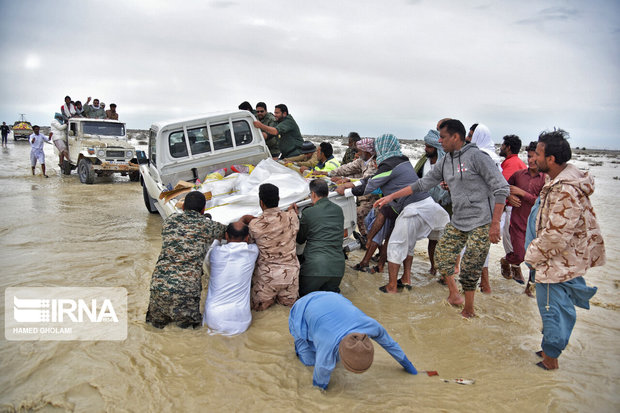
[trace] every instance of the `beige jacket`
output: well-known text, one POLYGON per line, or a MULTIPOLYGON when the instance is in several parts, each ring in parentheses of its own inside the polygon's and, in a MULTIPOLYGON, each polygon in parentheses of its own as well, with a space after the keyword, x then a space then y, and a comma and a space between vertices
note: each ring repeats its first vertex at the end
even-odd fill
POLYGON ((604 265, 606 258, 603 238, 589 197, 594 193, 594 181, 589 174, 581 171, 573 165, 568 164, 565 169, 552 180, 548 178, 540 193, 540 208, 537 216, 536 237, 529 245, 525 257, 525 262, 531 265, 536 271, 536 283, 560 283, 583 275, 591 267, 604 265))

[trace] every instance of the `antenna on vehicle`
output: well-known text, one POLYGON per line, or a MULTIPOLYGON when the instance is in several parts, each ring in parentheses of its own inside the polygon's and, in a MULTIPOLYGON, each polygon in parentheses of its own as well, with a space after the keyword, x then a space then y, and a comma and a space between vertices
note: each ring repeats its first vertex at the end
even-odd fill
POLYGON ((20 114, 20 122, 24 122, 26 121, 25 116, 25 114, 20 114))

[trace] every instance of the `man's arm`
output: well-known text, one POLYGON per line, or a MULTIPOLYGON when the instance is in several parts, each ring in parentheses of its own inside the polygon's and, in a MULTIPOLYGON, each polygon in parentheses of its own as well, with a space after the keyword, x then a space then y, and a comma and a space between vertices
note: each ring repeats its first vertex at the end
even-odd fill
POLYGON ((504 202, 500 203, 496 203, 493 210, 492 221, 489 230, 489 238, 491 243, 498 243, 501 239, 500 230, 500 226, 501 216, 503 212, 504 206, 504 202))
POLYGON ((254 126, 267 133, 267 134, 274 135, 278 135, 278 130, 274 127, 272 127, 265 125, 261 122, 257 120, 253 122, 254 126))
POLYGON ((302 210, 302 215, 299 224, 299 230, 296 237, 296 242, 299 244, 303 244, 307 239, 308 227, 306 214, 306 210, 304 210, 303 212, 302 210))
POLYGON ((417 374, 417 370, 413 365, 408 359, 404 352, 397 342, 392 339, 384 328, 378 323, 377 324, 378 332, 375 336, 369 335, 372 338, 379 344, 409 373, 415 375, 417 374))

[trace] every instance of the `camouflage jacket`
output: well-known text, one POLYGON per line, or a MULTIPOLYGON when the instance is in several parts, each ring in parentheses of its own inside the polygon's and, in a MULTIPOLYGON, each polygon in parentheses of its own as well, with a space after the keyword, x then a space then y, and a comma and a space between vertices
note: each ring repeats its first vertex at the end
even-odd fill
POLYGON ((276 285, 288 285, 298 278, 299 270, 299 264, 296 253, 296 238, 299 228, 299 220, 294 210, 282 211, 277 207, 265 209, 262 215, 251 221, 249 225, 250 234, 259 248, 259 254, 254 273, 255 279, 260 278, 263 283, 270 283, 276 285))
POLYGON ((350 148, 347 148, 341 163, 343 165, 351 162, 354 161, 356 153, 357 153, 357 150, 354 146, 353 148, 349 147, 350 148))
POLYGON ((334 176, 354 178, 369 178, 375 175, 377 171, 377 165, 375 159, 373 158, 366 162, 361 158, 357 158, 352 162, 344 164, 337 168, 330 171, 328 176, 334 176))
POLYGON ((156 290, 182 294, 196 289, 201 291, 201 279, 203 271, 203 263, 207 251, 214 239, 223 237, 226 227, 219 223, 206 218, 202 215, 195 211, 188 210, 181 214, 174 214, 165 220, 162 230, 162 248, 152 277, 151 288, 156 290))
POLYGON ((604 265, 606 258, 603 238, 589 197, 594 193, 594 181, 590 175, 581 171, 573 165, 568 164, 565 169, 552 180, 547 177, 548 181, 543 187, 540 196, 540 206, 536 221, 536 238, 529 244, 525 257, 525 262, 531 265, 536 271, 536 283, 557 283, 564 282, 583 275, 591 267, 604 265))

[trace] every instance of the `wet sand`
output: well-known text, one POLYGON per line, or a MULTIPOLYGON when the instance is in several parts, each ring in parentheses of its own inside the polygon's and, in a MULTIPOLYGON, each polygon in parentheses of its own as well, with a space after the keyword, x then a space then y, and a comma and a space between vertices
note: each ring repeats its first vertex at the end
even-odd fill
MULTIPOLYGON (((578 320, 569 345, 560 359, 560 371, 546 372, 535 366, 541 338, 541 323, 535 301, 522 294, 523 287, 500 276, 498 260, 504 254, 501 245, 491 246, 491 295, 476 294, 476 319, 466 320, 444 301, 448 291, 427 274, 426 241, 418 244, 414 263, 413 290, 395 295, 383 294, 376 289, 387 281, 387 274, 366 274, 347 269, 341 292, 369 315, 381 322, 419 370, 438 370, 440 378, 467 378, 477 380, 472 387, 442 382, 436 377, 408 375, 385 351, 375 345, 375 362, 366 374, 354 375, 337 366, 326 393, 312 387, 312 368, 303 366, 296 358, 288 328, 288 309, 280 305, 256 314, 249 331, 235 337, 209 336, 204 329, 189 331, 170 326, 160 331, 143 322, 149 299, 149 280, 160 249, 161 217, 147 213, 142 200, 141 186, 125 177, 99 178, 94 185, 82 185, 76 175, 60 176, 51 146, 45 146, 50 178, 30 175, 28 142, 9 142, 9 148, 0 150, 0 211, 0 261, 2 289, 19 286, 98 286, 125 287, 128 292, 128 338, 122 342, 10 342, 2 338, 0 345, 0 410, 77 411, 244 411, 249 409, 276 411, 502 411, 605 412, 620 411, 620 267, 620 220, 616 211, 620 190, 619 171, 609 158, 601 157, 602 165, 589 168, 597 182, 593 202, 605 236, 608 265, 588 271, 586 281, 600 288, 589 311, 578 309, 578 320)), ((362 257, 357 250, 346 264, 353 265, 362 257)), ((1 317, 4 327, 4 304, 1 317)))

